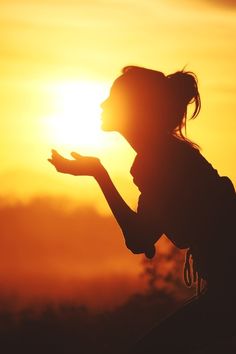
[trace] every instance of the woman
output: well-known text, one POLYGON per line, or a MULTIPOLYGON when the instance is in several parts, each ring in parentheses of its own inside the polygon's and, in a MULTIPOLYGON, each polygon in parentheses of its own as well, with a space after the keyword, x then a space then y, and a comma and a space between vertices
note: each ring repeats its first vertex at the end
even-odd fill
POLYGON ((133 253, 143 253, 151 259, 155 253, 155 244, 164 233, 178 248, 187 248, 187 252, 184 275, 187 285, 191 285, 192 281, 197 279, 199 296, 160 324, 145 337, 129 353, 170 353, 174 350, 183 353, 206 344, 211 340, 232 332, 231 321, 235 312, 235 291, 233 281, 235 273, 235 192, 231 181, 226 177, 220 177, 217 172, 200 153, 198 146, 187 139, 182 130, 186 128, 187 109, 190 104, 195 105, 191 119, 198 115, 201 106, 196 77, 190 72, 180 71, 167 76, 160 72, 140 67, 130 66, 124 68, 121 76, 117 78, 112 86, 109 97, 102 104, 102 127, 104 131, 116 131, 123 135, 137 153, 136 157, 131 169, 133 180, 141 192, 136 212, 130 209, 118 192, 105 169, 96 157, 84 157, 76 153, 72 153, 73 160, 65 159, 53 149, 50 161, 59 172, 75 175, 89 175, 96 179, 123 233, 126 245, 133 253), (201 278, 207 283, 207 289, 204 294, 200 294, 201 278), (192 271, 190 264, 190 257, 192 257, 192 271))

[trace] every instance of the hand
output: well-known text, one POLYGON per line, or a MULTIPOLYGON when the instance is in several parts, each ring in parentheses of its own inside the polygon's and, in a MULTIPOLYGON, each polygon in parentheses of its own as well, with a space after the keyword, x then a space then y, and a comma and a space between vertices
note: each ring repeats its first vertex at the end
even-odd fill
POLYGON ((60 155, 56 150, 52 150, 52 155, 50 159, 47 160, 55 167, 58 172, 69 174, 77 176, 95 176, 97 173, 100 167, 103 167, 102 166, 99 159, 94 157, 82 156, 75 152, 72 152, 71 155, 73 158, 73 160, 67 159, 60 155))

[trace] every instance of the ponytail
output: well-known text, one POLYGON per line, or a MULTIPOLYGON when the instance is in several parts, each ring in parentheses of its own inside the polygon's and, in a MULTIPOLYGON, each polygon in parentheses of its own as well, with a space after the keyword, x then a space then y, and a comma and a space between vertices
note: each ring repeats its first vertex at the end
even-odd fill
POLYGON ((192 114, 189 119, 195 119, 199 113, 201 108, 201 102, 200 95, 198 89, 198 82, 197 78, 195 74, 189 71, 178 71, 166 76, 168 83, 169 90, 170 96, 170 100, 172 107, 170 107, 171 114, 170 114, 169 118, 174 117, 172 127, 174 135, 180 137, 181 139, 189 142, 193 145, 198 146, 195 144, 190 142, 183 133, 182 130, 184 128, 186 134, 186 123, 188 118, 187 115, 187 109, 189 104, 194 104, 194 110, 192 114))

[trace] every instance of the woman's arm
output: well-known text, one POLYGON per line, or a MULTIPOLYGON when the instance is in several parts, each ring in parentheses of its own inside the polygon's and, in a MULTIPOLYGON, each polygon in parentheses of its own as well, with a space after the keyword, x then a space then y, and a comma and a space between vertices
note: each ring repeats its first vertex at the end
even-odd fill
POLYGON ((76 153, 72 153, 74 160, 69 160, 64 158, 55 151, 53 149, 52 158, 48 160, 55 166, 58 172, 66 173, 74 175, 86 175, 93 176, 98 183, 105 197, 110 208, 122 231, 128 248, 134 253, 144 253, 148 258, 152 258, 154 256, 155 252, 154 244, 161 235, 161 234, 158 235, 151 229, 149 221, 145 218, 132 210, 126 203, 117 190, 106 170, 97 158, 91 157, 84 157, 76 153))
POLYGON ((101 168, 99 172, 95 177, 106 199, 109 206, 121 229, 123 233, 126 242, 126 246, 134 253, 144 253, 148 258, 152 258, 155 254, 155 249, 154 244, 160 237, 163 233, 157 234, 151 227, 149 220, 143 216, 140 215, 131 209, 124 200, 118 192, 105 168, 101 164, 101 168))

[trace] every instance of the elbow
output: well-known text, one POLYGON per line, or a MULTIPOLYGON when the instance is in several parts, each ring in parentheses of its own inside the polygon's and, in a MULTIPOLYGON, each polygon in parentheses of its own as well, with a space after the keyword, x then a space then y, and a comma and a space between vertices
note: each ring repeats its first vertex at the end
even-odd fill
POLYGON ((139 232, 136 231, 138 230, 128 230, 128 233, 126 229, 126 232, 123 232, 125 240, 125 244, 128 249, 134 254, 140 254, 145 252, 146 244, 144 235, 139 232))
POLYGON ((139 233, 137 229, 133 230, 128 229, 130 230, 129 231, 124 233, 125 243, 127 248, 134 254, 145 254, 147 258, 152 258, 155 254, 155 247, 154 245, 160 236, 155 236, 150 233, 150 235, 147 231, 145 232, 140 232, 141 230, 139 229, 139 233))
POLYGON ((125 229, 122 230, 123 232, 126 247, 133 253, 135 254, 139 254, 144 252, 144 241, 143 243, 144 238, 143 235, 140 234, 140 230, 135 226, 137 225, 128 225, 130 226, 125 229))
POLYGON ((147 258, 152 259, 155 255, 156 252, 154 244, 148 244, 150 245, 144 244, 140 245, 136 243, 131 243, 126 241, 126 247, 134 254, 140 254, 144 253, 147 258))
POLYGON ((148 224, 141 222, 139 218, 137 218, 137 214, 135 214, 135 218, 134 216, 129 223, 126 223, 125 228, 122 228, 123 233, 125 240, 126 247, 134 254, 140 254, 144 253, 148 258, 152 258, 155 254, 155 249, 154 245, 157 240, 160 236, 157 237, 149 226, 148 224))
POLYGON ((144 253, 147 258, 151 259, 155 256, 156 252, 155 246, 152 244, 151 244, 147 246, 147 244, 145 248, 143 244, 142 247, 136 244, 131 244, 127 242, 124 243, 126 243, 126 247, 134 254, 139 254, 144 253))
POLYGON ((125 243, 127 248, 134 254, 139 254, 144 253, 144 251, 143 247, 140 246, 133 242, 127 241, 126 239, 125 243))

